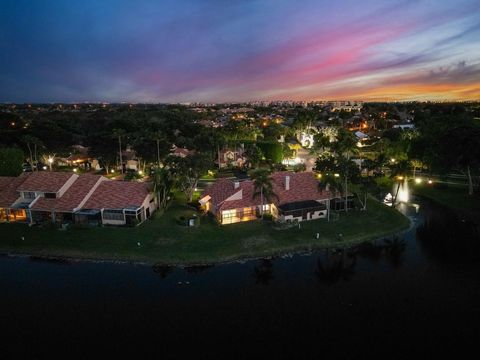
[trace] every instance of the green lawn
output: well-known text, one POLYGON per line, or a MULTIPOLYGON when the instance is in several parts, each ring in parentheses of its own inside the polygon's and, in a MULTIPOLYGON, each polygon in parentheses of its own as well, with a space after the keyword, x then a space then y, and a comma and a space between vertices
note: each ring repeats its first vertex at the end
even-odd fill
POLYGON ((456 210, 467 211, 480 216, 480 198, 477 193, 469 197, 468 191, 466 186, 456 186, 450 185, 438 188, 424 183, 411 185, 414 193, 415 194, 426 197, 445 206, 456 210))
POLYGON ((23 224, 1 224, 0 252, 9 253, 21 253, 45 256, 137 261, 160 264, 195 264, 219 262, 249 257, 257 257, 317 248, 344 246, 392 234, 408 228, 409 220, 395 210, 373 200, 369 200, 368 211, 349 211, 348 214, 341 213, 338 220, 329 222, 323 219, 301 223, 301 229, 297 227, 283 230, 276 230, 270 222, 260 220, 223 226, 218 225, 208 216, 201 217, 198 226, 188 227, 181 225, 178 219, 182 216, 189 217, 196 211, 185 206, 183 200, 175 200, 164 214, 157 214, 139 227, 131 228, 100 227, 96 228, 73 228, 63 231, 50 228, 29 227, 23 224), (314 238, 317 232, 321 234, 319 239, 314 238))

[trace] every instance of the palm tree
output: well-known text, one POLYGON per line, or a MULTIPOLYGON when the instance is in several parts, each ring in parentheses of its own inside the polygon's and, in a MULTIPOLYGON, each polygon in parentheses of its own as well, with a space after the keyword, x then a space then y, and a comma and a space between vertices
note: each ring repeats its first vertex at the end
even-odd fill
POLYGON ((271 176, 271 171, 266 168, 260 168, 255 170, 250 173, 250 177, 254 183, 254 188, 253 199, 260 194, 261 200, 261 213, 262 219, 264 212, 264 200, 266 199, 270 202, 274 196, 278 199, 278 197, 273 191, 273 185, 271 176))
POLYGON ((113 132, 113 136, 117 138, 118 138, 119 148, 119 157, 121 173, 123 174, 123 164, 122 151, 122 147, 121 140, 124 135, 125 137, 125 131, 122 129, 114 129, 113 132))
POLYGON ((334 143, 333 148, 338 158, 338 163, 343 173, 344 182, 345 182, 344 188, 345 204, 345 211, 348 212, 348 184, 349 170, 350 160, 352 155, 358 152, 358 148, 356 147, 357 141, 354 135, 350 132, 344 129, 340 129, 337 138, 337 142, 334 143))
POLYGON ((175 183, 175 178, 173 173, 169 169, 163 168, 159 168, 155 170, 155 171, 152 177, 153 183, 153 192, 156 194, 158 206, 160 208, 165 208, 167 204, 168 196, 175 183))
POLYGON ((376 187, 376 184, 372 177, 368 176, 366 177, 362 177, 361 180, 360 188, 364 196, 364 200, 362 202, 361 197, 357 195, 358 198, 363 207, 362 208, 365 212, 367 209, 367 200, 368 194, 372 192, 376 187))
POLYGON ((311 152, 314 153, 323 153, 327 150, 324 150, 331 145, 330 140, 330 138, 322 133, 319 133, 314 135, 314 143, 311 152))
MULTIPOLYGON (((321 191, 329 191, 332 193, 341 193, 343 190, 343 186, 342 181, 341 181, 339 176, 335 176, 334 174, 324 174, 326 175, 322 175, 321 179, 318 184, 318 189, 321 191)), ((327 221, 331 220, 330 219, 330 203, 329 201, 327 212, 327 217, 328 215, 327 221)))

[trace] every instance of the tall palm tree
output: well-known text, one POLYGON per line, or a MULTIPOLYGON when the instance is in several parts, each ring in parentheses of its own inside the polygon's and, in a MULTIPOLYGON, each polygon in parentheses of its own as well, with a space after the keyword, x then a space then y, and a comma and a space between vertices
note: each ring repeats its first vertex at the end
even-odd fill
POLYGON ((153 191, 156 195, 157 199, 157 203, 159 208, 165 208, 167 204, 169 194, 175 183, 175 176, 170 169, 162 168, 157 168, 152 176, 153 184, 153 191))
POLYGON ((339 160, 338 163, 343 173, 344 183, 345 211, 348 212, 348 189, 349 167, 350 160, 352 155, 358 153, 357 142, 355 135, 345 129, 342 129, 338 132, 337 141, 334 143, 333 148, 339 160))
POLYGON ((119 148, 119 157, 121 173, 123 174, 123 167, 122 148, 121 138, 125 136, 125 131, 122 129, 120 129, 116 128, 118 129, 113 129, 113 136, 116 138, 118 138, 119 148))
MULTIPOLYGON (((326 175, 322 175, 322 177, 318 184, 318 189, 321 191, 325 191, 323 190, 329 191, 332 193, 341 193, 344 189, 343 184, 339 177, 338 177, 333 174, 324 174, 326 175)), ((329 222, 330 218, 330 203, 329 201, 327 212, 327 219, 329 222)))
POLYGON ((265 199, 271 202, 274 197, 278 199, 278 197, 273 191, 273 185, 271 176, 271 171, 266 168, 261 168, 254 170, 250 173, 250 177, 254 183, 254 188, 253 199, 260 194, 261 200, 261 213, 262 219, 264 212, 264 207, 265 199))
POLYGON ((367 202, 368 194, 373 192, 376 188, 376 184, 372 177, 368 176, 361 178, 360 188, 364 196, 363 202, 359 195, 357 195, 358 198, 363 207, 361 208, 366 211, 367 209, 367 202))

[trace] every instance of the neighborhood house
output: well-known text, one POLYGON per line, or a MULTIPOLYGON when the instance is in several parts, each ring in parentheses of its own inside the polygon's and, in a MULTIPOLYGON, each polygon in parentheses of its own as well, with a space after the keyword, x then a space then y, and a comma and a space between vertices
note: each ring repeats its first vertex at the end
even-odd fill
POLYGON ((295 173, 291 172, 278 172, 271 175, 273 194, 270 200, 264 199, 263 204, 260 194, 255 195, 256 191, 253 180, 237 181, 221 179, 205 190, 199 202, 204 210, 213 214, 221 224, 228 224, 252 220, 264 213, 271 214, 274 219, 281 222, 297 220, 302 221, 327 217, 333 193, 320 190, 314 173, 310 172, 295 173))
POLYGON ((110 180, 102 176, 86 174, 80 175, 63 172, 34 172, 32 173, 24 173, 17 177, 0 177, 0 221, 17 222, 24 222, 32 224, 44 222, 121 225, 136 225, 141 223, 149 217, 156 208, 155 198, 149 191, 146 183, 116 181, 110 180))

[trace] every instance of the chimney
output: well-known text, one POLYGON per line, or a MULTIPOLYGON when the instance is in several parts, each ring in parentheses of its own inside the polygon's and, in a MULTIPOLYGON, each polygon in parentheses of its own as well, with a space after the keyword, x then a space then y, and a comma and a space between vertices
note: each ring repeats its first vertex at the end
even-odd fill
POLYGON ((234 189, 238 189, 240 185, 241 184, 237 181, 235 181, 234 184, 234 189))
POLYGON ((290 188, 290 176, 286 176, 285 179, 285 190, 289 190, 290 188))

